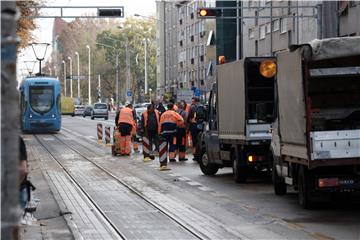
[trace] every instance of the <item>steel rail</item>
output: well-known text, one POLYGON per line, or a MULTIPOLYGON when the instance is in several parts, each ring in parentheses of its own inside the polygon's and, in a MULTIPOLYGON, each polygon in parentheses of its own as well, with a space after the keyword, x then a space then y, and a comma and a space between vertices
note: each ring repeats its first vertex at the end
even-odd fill
MULTIPOLYGON (((150 205, 161 212, 162 213, 167 217, 176 223, 188 232, 192 234, 194 236, 199 239, 209 239, 211 238, 193 228, 187 224, 183 221, 179 219, 163 207, 145 196, 140 192, 123 181, 106 169, 87 157, 78 150, 72 146, 62 140, 58 137, 54 135, 51 135, 54 137, 60 142, 81 156, 85 159, 90 162, 98 168, 105 172, 115 180, 125 187, 133 193, 142 199, 150 205)), ((83 145, 81 146, 90 150, 94 150, 83 145)))
POLYGON ((39 138, 36 134, 33 135, 37 141, 45 150, 51 157, 54 161, 55 160, 64 171, 69 178, 70 178, 86 197, 90 202, 93 206, 92 206, 100 216, 104 218, 105 222, 104 223, 108 225, 111 229, 117 233, 120 238, 125 240, 127 239, 124 235, 116 226, 107 216, 106 214, 97 204, 86 191, 71 174, 64 166, 45 145, 39 138))

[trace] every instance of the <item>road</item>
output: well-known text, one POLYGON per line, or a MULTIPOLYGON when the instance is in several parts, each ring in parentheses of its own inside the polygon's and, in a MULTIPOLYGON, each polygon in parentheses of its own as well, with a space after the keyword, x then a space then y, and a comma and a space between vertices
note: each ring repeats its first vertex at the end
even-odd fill
POLYGON ((79 117, 64 117, 61 133, 50 135, 25 135, 26 143, 35 156, 39 157, 49 177, 48 181, 53 181, 66 208, 72 208, 73 220, 72 225, 84 239, 90 239, 89 232, 98 234, 93 239, 127 238, 170 239, 191 239, 195 238, 228 239, 360 239, 360 200, 355 198, 340 199, 335 203, 328 203, 315 210, 303 210, 297 203, 297 193, 291 189, 286 196, 280 197, 275 196, 268 176, 252 176, 247 184, 236 184, 232 179, 231 168, 222 169, 213 177, 203 176, 197 163, 193 161, 170 163, 171 171, 159 172, 157 159, 149 163, 143 163, 141 154, 134 154, 130 157, 112 157, 110 148, 96 141, 96 125, 99 121, 107 125, 113 125, 113 115, 108 121, 79 117))

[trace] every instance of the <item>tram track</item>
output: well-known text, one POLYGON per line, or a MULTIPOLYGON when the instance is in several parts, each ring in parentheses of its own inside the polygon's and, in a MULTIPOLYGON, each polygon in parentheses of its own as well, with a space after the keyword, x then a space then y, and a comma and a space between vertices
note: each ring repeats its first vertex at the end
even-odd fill
POLYGON ((96 211, 103 219, 104 224, 106 224, 108 228, 112 230, 117 234, 119 238, 125 240, 127 239, 114 223, 108 218, 106 214, 91 197, 86 191, 78 182, 62 163, 62 162, 57 159, 54 155, 45 145, 39 138, 37 135, 33 135, 36 140, 42 147, 51 157, 63 170, 66 174, 77 187, 81 192, 87 199, 91 204, 92 206, 96 211))
MULTIPOLYGON (((98 169, 105 173, 128 190, 154 209, 155 210, 161 213, 174 223, 180 227, 185 231, 191 235, 195 239, 209 239, 212 238, 206 235, 206 234, 195 229, 181 219, 178 218, 164 208, 159 204, 156 203, 128 184, 103 167, 98 164, 74 147, 70 145, 57 136, 55 135, 50 135, 57 141, 89 162, 98 169)), ((128 239, 121 231, 112 221, 96 202, 90 195, 81 185, 74 176, 61 161, 51 151, 38 136, 34 135, 37 141, 51 157, 55 161, 59 164, 66 174, 76 185, 91 203, 96 210, 104 219, 109 228, 113 229, 118 235, 122 239, 128 239)), ((81 147, 89 148, 85 146, 81 147)))

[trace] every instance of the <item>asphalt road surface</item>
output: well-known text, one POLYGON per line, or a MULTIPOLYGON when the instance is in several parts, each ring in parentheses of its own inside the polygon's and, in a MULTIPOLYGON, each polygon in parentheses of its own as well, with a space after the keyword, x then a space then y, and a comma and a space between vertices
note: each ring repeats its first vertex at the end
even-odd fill
POLYGON ((233 181, 230 167, 222 169, 213 177, 203 175, 197 163, 192 161, 192 156, 188 156, 189 161, 170 163, 170 171, 158 172, 158 159, 145 164, 140 153, 134 154, 130 157, 112 157, 110 147, 98 142, 96 136, 96 126, 98 122, 111 126, 115 125, 113 113, 109 120, 74 117, 63 117, 61 133, 50 135, 28 135, 26 141, 41 158, 47 168, 57 173, 48 173, 53 182, 63 181, 64 189, 58 189, 59 194, 70 191, 73 195, 68 202, 61 198, 70 207, 77 209, 81 206, 82 211, 73 211, 73 224, 80 234, 88 240, 89 231, 96 233, 95 239, 101 236, 105 239, 113 238, 184 239, 200 238, 225 239, 360 239, 360 199, 355 197, 346 197, 323 203, 315 210, 304 210, 297 203, 297 192, 291 189, 286 196, 279 197, 274 195, 270 179, 266 173, 252 176, 247 184, 237 184, 233 181), (77 186, 67 185, 67 181, 73 182, 77 186), (89 223, 83 225, 85 215, 89 223), (88 226, 99 226, 99 222, 102 227, 93 228, 88 226), (86 209, 97 209, 95 213, 86 209), (78 199, 76 205, 71 199, 78 199), (53 165, 55 159, 58 166, 53 165))

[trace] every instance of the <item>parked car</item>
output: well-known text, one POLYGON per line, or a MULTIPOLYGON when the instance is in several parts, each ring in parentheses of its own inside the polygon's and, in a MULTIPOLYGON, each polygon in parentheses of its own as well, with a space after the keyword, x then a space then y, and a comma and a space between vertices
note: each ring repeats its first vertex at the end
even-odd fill
POLYGON ((106 103, 95 103, 93 109, 91 113, 91 119, 93 120, 95 118, 105 118, 103 119, 108 120, 108 107, 106 103))
POLYGON ((83 117, 90 116, 91 116, 91 115, 93 108, 92 106, 86 106, 84 112, 83 113, 83 117))
POLYGON ((81 105, 75 105, 75 111, 74 112, 75 116, 78 115, 83 115, 85 108, 85 106, 81 105))

